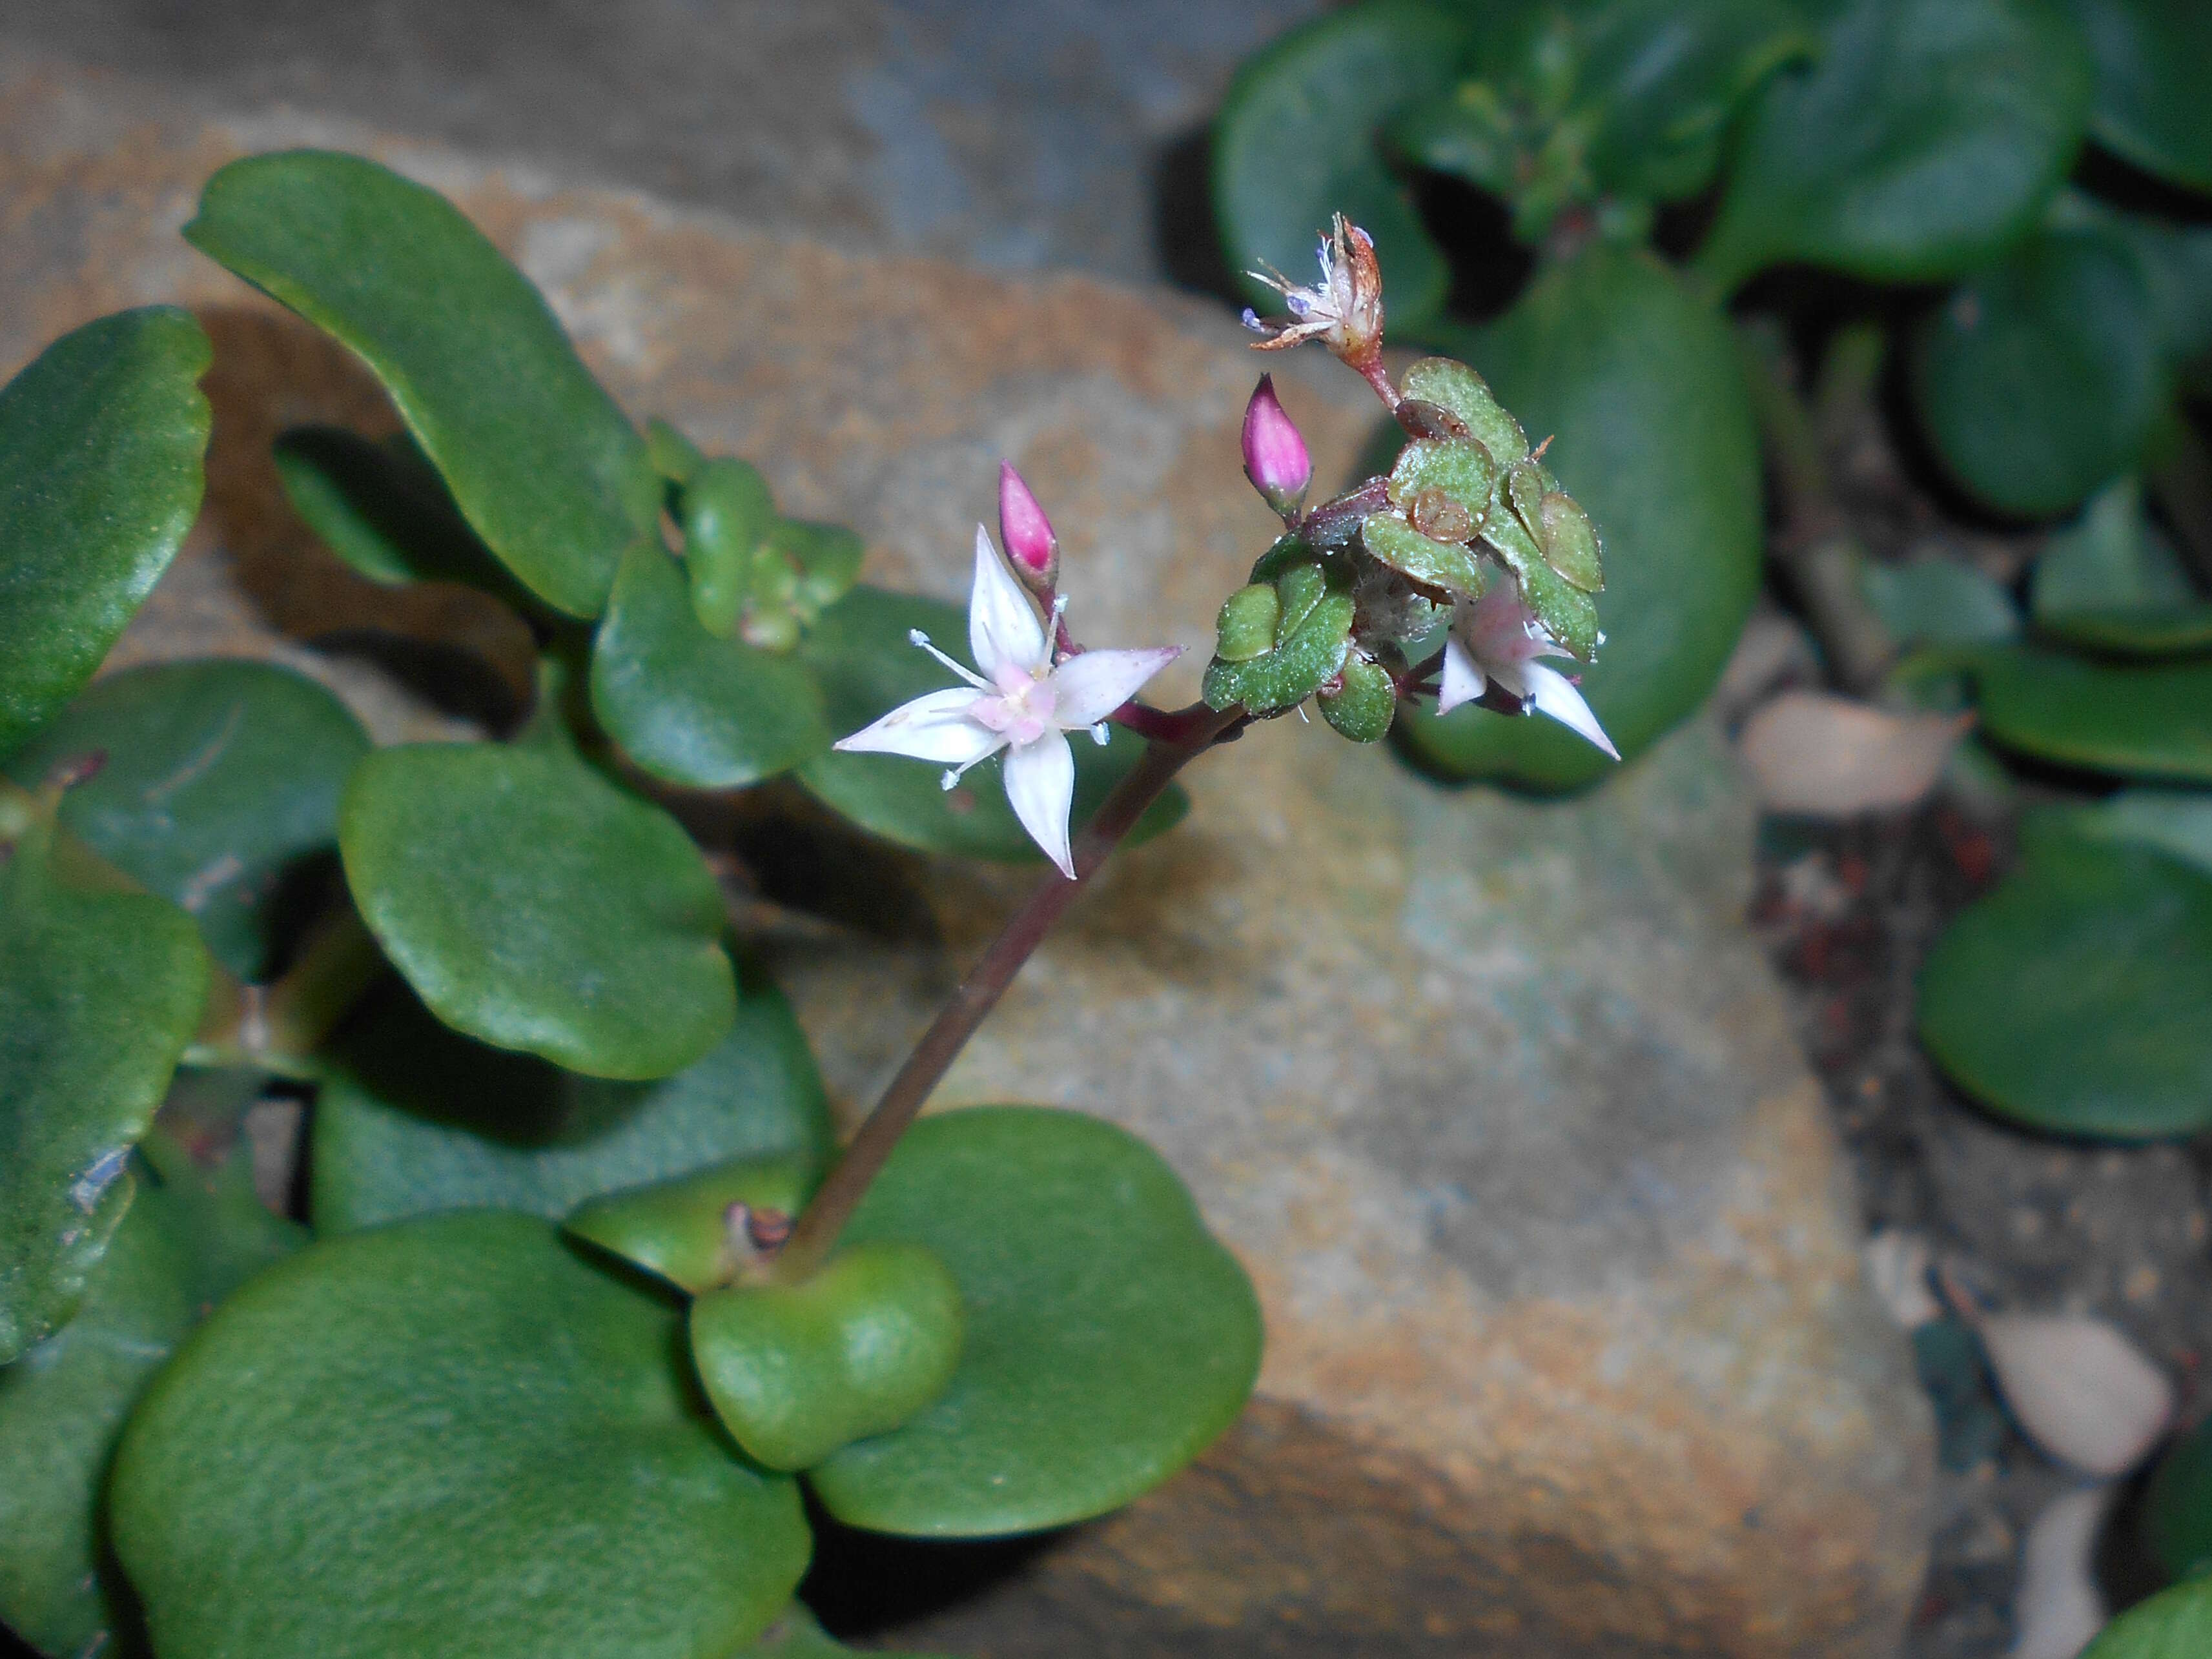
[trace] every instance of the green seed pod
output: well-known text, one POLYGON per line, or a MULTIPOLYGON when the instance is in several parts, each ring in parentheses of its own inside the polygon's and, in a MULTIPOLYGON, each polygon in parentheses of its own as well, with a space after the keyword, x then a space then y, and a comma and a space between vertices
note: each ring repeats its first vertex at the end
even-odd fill
POLYGON ((1281 611, 1280 599, 1273 585, 1255 583, 1236 591, 1224 602, 1218 617, 1216 656, 1226 662, 1243 662, 1257 657, 1272 649, 1281 611))
POLYGON ((775 520, 769 486, 755 468, 735 458, 719 458, 702 463, 680 492, 678 516, 684 535, 693 607, 703 628, 722 638, 733 636, 752 590, 754 551, 775 520))
POLYGON ((1343 736, 1362 744, 1378 741, 1388 733, 1395 711, 1396 692, 1389 674, 1377 664, 1354 652, 1347 657, 1342 667, 1340 690, 1322 692, 1316 699, 1325 720, 1343 736))

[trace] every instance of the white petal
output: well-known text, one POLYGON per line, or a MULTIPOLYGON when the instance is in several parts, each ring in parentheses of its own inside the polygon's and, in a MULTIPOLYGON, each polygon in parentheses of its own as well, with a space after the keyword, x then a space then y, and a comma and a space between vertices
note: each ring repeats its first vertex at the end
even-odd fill
POLYGON ((1109 715, 1169 663, 1182 653, 1180 646, 1154 648, 1087 651, 1063 663, 1052 675, 1056 722, 1068 730, 1091 726, 1109 715))
POLYGON ((971 653, 984 678, 996 682, 1002 668, 1010 665, 1032 674, 1048 665, 1048 639, 1031 601, 999 555, 984 527, 979 524, 976 534, 975 574, 969 614, 971 653))
POLYGON ((1074 875, 1070 843, 1069 823, 1074 779, 1074 762, 1071 747, 1062 732, 1048 731, 1034 742, 1013 746, 1003 763, 1003 777, 1010 804, 1026 830, 1059 868, 1072 880, 1074 875))
POLYGON ((956 687, 927 694, 896 708, 865 729, 837 742, 834 747, 844 751, 890 753, 935 763, 963 766, 974 763, 1004 744, 1006 739, 966 716, 979 694, 967 688, 956 687))
POLYGON ((1532 661, 1521 666, 1534 709, 1559 721, 1595 744, 1613 759, 1619 761, 1619 753, 1573 683, 1558 672, 1532 661))
POLYGON ((1487 685, 1483 671, 1456 639, 1448 639, 1445 647, 1437 710, 1440 715, 1483 696, 1487 685))

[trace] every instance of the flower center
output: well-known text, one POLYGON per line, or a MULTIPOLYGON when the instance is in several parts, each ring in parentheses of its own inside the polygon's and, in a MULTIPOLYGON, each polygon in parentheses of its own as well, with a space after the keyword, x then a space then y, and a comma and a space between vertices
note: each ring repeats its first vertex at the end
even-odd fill
POLYGON ((1015 745, 1035 742, 1054 726, 1056 697, 1050 674, 1033 675, 1013 663, 1002 665, 994 678, 997 690, 979 696, 968 712, 970 717, 988 730, 1003 734, 1015 745))

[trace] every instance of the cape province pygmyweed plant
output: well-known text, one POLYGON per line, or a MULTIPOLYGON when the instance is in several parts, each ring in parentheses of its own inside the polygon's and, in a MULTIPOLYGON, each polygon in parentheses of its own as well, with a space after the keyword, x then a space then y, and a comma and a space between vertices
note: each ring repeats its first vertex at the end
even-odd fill
POLYGON ((0 1617, 54 1656, 147 1642, 161 1659, 704 1655, 833 1650, 794 1596, 812 1547, 802 1493, 849 1526, 939 1540, 1050 1528, 1120 1506, 1189 1462, 1236 1417, 1255 1379, 1262 1334, 1252 1287, 1158 1156, 1118 1127, 1075 1112, 1016 1105, 917 1114, 1036 944, 1119 842, 1168 829, 1183 805, 1171 779, 1209 748, 1306 705, 1357 742, 1461 703, 1551 717, 1612 752, 1568 673, 1598 648, 1599 536, 1474 369, 1439 358, 1384 372, 1381 276, 1367 235, 1338 219, 1312 289, 1275 280, 1291 316, 1261 346, 1318 340, 1370 383, 1408 439, 1392 471, 1314 504, 1306 446, 1264 377, 1244 421, 1244 467, 1284 526, 1223 607, 1201 702, 1169 711, 1134 700, 1175 650, 1084 648, 1047 515, 1010 466, 1000 476, 1000 545, 978 529, 969 612, 859 585, 858 538, 780 515, 757 471, 621 415, 523 277, 442 198, 362 158, 304 151, 242 160, 210 180, 187 239, 356 354, 392 397, 404 435, 289 431, 274 461, 296 512, 354 569, 378 581, 470 583, 512 606, 540 647, 537 705, 507 739, 378 748, 319 684, 262 663, 192 661, 92 677, 179 545, 200 505, 210 343, 191 315, 160 307, 99 319, 57 342, 0 392, 0 1617), (708 858, 663 800, 788 777, 830 814, 908 848, 1051 865, 843 1146, 803 1037, 746 949, 708 858), (301 1224, 257 1198, 246 1111, 272 1088, 313 1099, 301 1224))

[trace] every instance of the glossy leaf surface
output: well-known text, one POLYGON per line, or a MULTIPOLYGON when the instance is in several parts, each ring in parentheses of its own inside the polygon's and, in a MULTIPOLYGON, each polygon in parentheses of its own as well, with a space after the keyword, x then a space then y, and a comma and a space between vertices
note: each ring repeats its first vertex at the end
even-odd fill
POLYGON ((2212 1650, 2212 1580, 2197 1580, 2168 1589, 2133 1607, 2109 1624, 2080 1656, 2080 1659, 2193 1659, 2212 1650))
POLYGON ((356 768, 342 803, 340 836, 345 873, 359 910, 386 955, 442 1021, 486 1042, 538 1054, 571 1069, 615 1079, 664 1077, 696 1061, 728 1033, 736 993, 721 939, 726 915, 720 890, 690 839, 666 812, 620 789, 570 754, 549 748, 427 743, 379 750, 356 768))
POLYGON ((210 951, 236 975, 257 979, 270 965, 284 914, 287 879, 309 875, 317 855, 336 851, 339 798, 353 767, 369 750, 368 739, 351 714, 330 692, 299 674, 268 664, 211 659, 138 668, 101 679, 86 690, 32 744, 8 761, 6 771, 27 787, 64 763, 97 752, 106 757, 101 769, 64 796, 59 823, 148 890, 173 901, 197 921, 210 951))
POLYGON ((769 1212, 787 1224, 804 1206, 819 1178, 823 1158, 810 1151, 741 1158, 588 1199, 566 1217, 562 1230, 696 1295, 728 1282, 760 1252, 741 1224, 745 1216, 769 1212))
MULTIPOLYGON (((1012 813, 998 778, 999 759, 986 760, 951 792, 940 788, 941 767, 893 755, 830 752, 799 768, 797 780, 821 802, 873 835, 920 850, 1010 862, 1040 862, 1042 855, 1012 813)), ((799 659, 814 671, 828 704, 830 730, 840 737, 858 731, 906 701, 955 683, 951 673, 910 642, 908 633, 917 628, 970 670, 965 611, 940 602, 862 586, 825 611, 799 651, 799 659)), ((1070 822, 1079 830, 1142 755, 1143 741, 1117 726, 1102 749, 1080 732, 1073 735, 1077 782, 1070 822)), ((1129 842, 1141 842, 1171 827, 1188 811, 1188 796, 1173 787, 1139 821, 1129 842)))
MULTIPOLYGON (((1468 21, 1446 7, 1411 0, 1367 0, 1293 29, 1243 64, 1216 120, 1211 154, 1214 210, 1227 260, 1238 272, 1273 268, 1300 286, 1316 282, 1315 243, 1340 211, 1370 234, 1386 276, 1389 319, 1399 337, 1420 331, 1440 311, 1450 276, 1443 255, 1415 213, 1407 185, 1388 170, 1378 141, 1380 128, 1395 109, 1447 90, 1468 33, 1468 21)), ((1247 295, 1263 316, 1282 314, 1281 295, 1248 280, 1247 295)))
POLYGON ((1807 262, 1881 281, 1928 280, 1956 274, 1989 259, 2025 231, 2069 166, 2088 119, 2089 74, 2069 20, 2052 0, 1853 0, 1829 8, 1814 62, 1776 74, 1766 84, 1738 135, 1717 219, 1698 262, 1724 291, 1771 263, 1807 262))
POLYGON ((2136 466, 2169 395, 2164 342, 2153 295, 2134 253, 2118 238, 2092 228, 2034 235, 1997 264, 1974 273, 1928 318, 1914 340, 1913 386, 1921 420, 1947 468, 1969 492, 1992 507, 2021 516, 2043 516, 2074 507, 2108 480, 2136 466))
POLYGON ((305 1242, 304 1230, 268 1214, 255 1197, 243 1152, 215 1170, 202 1170, 158 1129, 142 1146, 150 1169, 91 1279, 77 1317, 14 1365, 0 1370, 0 1463, 10 1475, 0 1486, 0 1531, 10 1542, 0 1557, 0 1620, 44 1652, 71 1655, 110 1651, 134 1616, 118 1608, 111 1565, 104 1561, 98 1510, 102 1481, 126 1414, 146 1382, 194 1323, 251 1273, 305 1242))
POLYGON ((1921 976, 1920 1032, 1940 1063, 1961 1085, 2002 1115, 2045 1130, 2132 1139, 2192 1133, 2212 1124, 2212 1025, 2203 1015, 2212 1004, 2212 874, 2147 847, 2060 834, 2032 839, 2022 866, 1956 920, 1933 950, 1921 976))
POLYGON ((583 364, 540 295, 483 234, 439 194, 362 157, 300 150, 245 158, 215 173, 185 234, 198 247, 352 349, 377 375, 476 532, 520 580, 552 607, 577 617, 595 616, 605 600, 621 551, 653 526, 662 492, 642 441, 583 364))
POLYGON ((959 1290, 946 1266, 926 1248, 909 1242, 876 1240, 846 1246, 801 1283, 728 1286, 700 1295, 691 1304, 688 1322, 694 1364, 720 1418, 747 1454, 769 1468, 795 1471, 810 1468, 843 1446, 896 1429, 942 1395, 952 1379, 963 1345, 963 1315, 959 1290))
MULTIPOLYGON (((1468 352, 1532 433, 1558 439, 1545 459, 1603 534, 1607 589, 1594 614, 1606 634, 1595 665, 1582 672, 1585 697, 1624 757, 1632 757, 1696 708, 1718 677, 1757 591, 1762 549, 1757 441, 1732 341, 1721 318, 1654 259, 1640 252, 1595 246, 1543 275, 1498 324, 1471 340, 1468 352)), ((1452 777, 1492 776, 1544 789, 1570 788, 1604 775, 1613 764, 1587 742, 1549 720, 1504 718, 1473 706, 1439 719, 1426 702, 1403 712, 1398 731, 1419 763, 1452 777)))
POLYGON ((592 652, 591 696, 593 711, 626 755, 642 769, 670 782, 696 788, 731 788, 758 781, 827 750, 830 739, 823 700, 812 672, 799 659, 712 634, 700 624, 683 571, 659 546, 642 541, 625 556, 592 652))
POLYGON ((211 360, 210 346, 198 324, 183 310, 161 307, 121 313, 86 325, 53 343, 0 392, 0 755, 8 754, 46 721, 87 682, 174 556, 198 510, 210 414, 197 383, 211 360))
POLYGON ((81 887, 57 866, 49 827, 34 824, 0 864, 0 1364, 13 1360, 70 1319, 132 1196, 128 1152, 144 1134, 202 1014, 209 979, 208 958, 191 920, 168 901, 143 893, 81 887))
POLYGON ((2205 118, 2212 101, 2212 11, 2196 0, 2071 0, 2095 67, 2095 90, 2091 129, 2100 143, 2152 173, 2199 191, 2212 191, 2212 125, 2205 118))
POLYGON ((732 1158, 796 1157, 817 1168, 834 1144, 829 1111, 811 1055, 783 997, 763 981, 749 978, 730 1033, 701 1060, 672 1076, 644 1085, 591 1078, 471 1042, 440 1024, 399 987, 383 993, 340 1038, 331 1079, 319 1098, 313 1143, 313 1218, 323 1233, 353 1230, 446 1209, 498 1206, 557 1219, 594 1195, 669 1179, 732 1158))
POLYGON ((968 1316, 965 1349, 948 1393, 905 1427, 842 1449, 808 1477, 830 1513, 856 1527, 926 1536, 985 1536, 1059 1525, 1117 1508, 1192 1461, 1237 1414, 1255 1378, 1261 1337, 1258 1304, 1240 1267, 1206 1231, 1187 1191, 1152 1150, 1117 1127, 1068 1111, 979 1108, 923 1118, 902 1139, 843 1236, 846 1243, 914 1241, 929 1247, 952 1269, 968 1316), (974 1195, 992 1194, 988 1225, 979 1222, 974 1195))
POLYGON ((2098 495, 2078 520, 2053 534, 2036 564, 2031 592, 2033 615, 2039 631, 2097 650, 2130 655, 2157 655, 2212 647, 2212 603, 2200 596, 2175 550, 2143 516, 2140 482, 2129 477, 2114 482, 2098 495))
POLYGON ((1984 731, 2004 744, 2040 758, 2124 775, 2212 781, 2212 659, 2185 659, 2145 664, 2100 663, 2043 648, 1990 649, 1976 656, 1975 669, 1984 731))
POLYGON ((764 1630, 788 1601, 811 1548, 795 1485, 742 1464, 699 1407, 682 1372, 677 1316, 667 1305, 579 1258, 544 1221, 493 1212, 439 1218, 320 1243, 256 1279, 217 1311, 151 1386, 125 1432, 111 1488, 115 1541, 163 1659, 416 1659, 436 1653, 491 1659, 682 1659, 727 1651, 764 1630))

